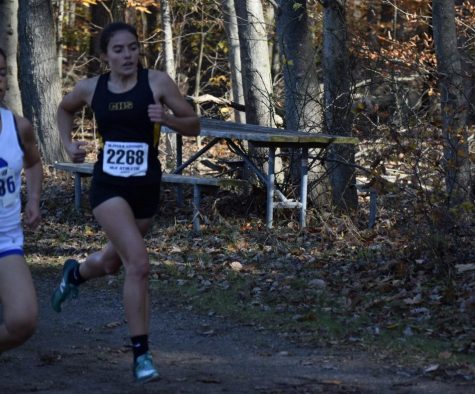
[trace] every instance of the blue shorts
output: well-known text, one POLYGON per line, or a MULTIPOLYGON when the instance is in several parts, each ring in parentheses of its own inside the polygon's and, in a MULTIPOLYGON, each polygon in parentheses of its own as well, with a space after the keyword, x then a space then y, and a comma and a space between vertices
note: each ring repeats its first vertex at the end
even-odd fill
POLYGON ((118 185, 100 182, 95 182, 93 177, 89 196, 91 209, 93 209, 105 201, 114 197, 121 197, 128 203, 132 210, 136 219, 144 219, 153 217, 158 210, 160 198, 160 182, 156 182, 151 184, 128 186, 118 185))

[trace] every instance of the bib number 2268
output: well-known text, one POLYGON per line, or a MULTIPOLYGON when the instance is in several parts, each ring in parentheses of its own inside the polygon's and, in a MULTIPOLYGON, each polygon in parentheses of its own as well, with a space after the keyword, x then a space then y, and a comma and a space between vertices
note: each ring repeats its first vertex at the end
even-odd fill
POLYGON ((104 147, 103 168, 104 172, 114 176, 126 177, 135 176, 143 176, 146 174, 148 161, 148 145, 144 143, 117 142, 107 141, 104 147))

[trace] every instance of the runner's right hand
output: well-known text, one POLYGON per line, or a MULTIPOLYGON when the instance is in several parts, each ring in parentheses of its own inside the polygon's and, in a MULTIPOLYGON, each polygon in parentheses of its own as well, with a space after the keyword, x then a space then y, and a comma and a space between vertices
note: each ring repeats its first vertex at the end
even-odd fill
POLYGON ((72 141, 69 145, 65 147, 67 153, 71 160, 75 163, 80 163, 84 162, 87 152, 88 151, 84 148, 88 145, 88 141, 72 141))

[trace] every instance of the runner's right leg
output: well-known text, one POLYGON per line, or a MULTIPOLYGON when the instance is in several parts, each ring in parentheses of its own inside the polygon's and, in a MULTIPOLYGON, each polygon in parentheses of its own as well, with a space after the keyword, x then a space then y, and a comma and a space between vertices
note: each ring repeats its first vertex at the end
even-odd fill
POLYGON ((3 310, 3 321, 0 325, 0 353, 18 346, 27 340, 35 331, 37 323, 38 308, 36 295, 30 271, 23 256, 19 255, 10 255, 0 258, 0 300, 3 310))

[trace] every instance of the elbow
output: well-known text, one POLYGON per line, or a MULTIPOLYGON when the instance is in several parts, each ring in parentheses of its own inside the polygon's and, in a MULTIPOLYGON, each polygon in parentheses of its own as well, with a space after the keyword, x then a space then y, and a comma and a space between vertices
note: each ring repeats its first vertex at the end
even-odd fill
POLYGON ((193 129, 194 136, 198 136, 201 132, 201 126, 199 118, 197 118, 194 126, 193 129))
POLYGON ((196 136, 200 135, 201 129, 199 118, 196 118, 196 121, 195 121, 187 126, 185 130, 182 131, 182 134, 188 136, 196 136))
POLYGON ((201 131, 201 127, 198 125, 199 126, 195 128, 192 133, 194 133, 191 135, 196 136, 200 135, 201 131))

